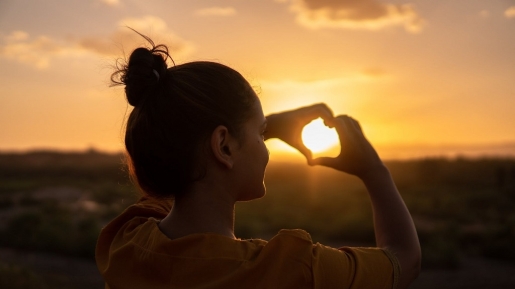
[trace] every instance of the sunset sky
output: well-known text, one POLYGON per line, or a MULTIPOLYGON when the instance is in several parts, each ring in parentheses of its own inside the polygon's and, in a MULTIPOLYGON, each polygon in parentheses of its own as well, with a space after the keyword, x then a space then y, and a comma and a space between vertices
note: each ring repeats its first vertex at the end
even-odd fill
MULTIPOLYGON (((241 72, 256 89, 261 99, 265 114, 320 102, 326 102, 336 114, 350 114, 360 121, 367 136, 383 155, 401 156, 400 150, 434 151, 445 148, 456 149, 467 147, 472 150, 496 147, 507 151, 515 142, 515 1, 432 0, 406 1, 352 0, 187 0, 180 1, 90 0, 0 0, 0 151, 45 148, 77 150, 93 147, 100 150, 113 151, 122 150, 123 121, 130 110, 125 101, 122 87, 110 88, 108 80, 115 60, 145 42, 126 27, 131 27, 153 38, 156 43, 168 44, 176 63, 198 60, 209 60, 223 63, 241 72)), ((282 154, 283 147, 272 141, 270 151, 282 154)))

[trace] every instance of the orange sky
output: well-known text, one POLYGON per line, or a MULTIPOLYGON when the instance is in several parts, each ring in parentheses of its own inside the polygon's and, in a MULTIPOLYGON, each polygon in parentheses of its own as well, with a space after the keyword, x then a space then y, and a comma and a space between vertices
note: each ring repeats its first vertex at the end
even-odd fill
MULTIPOLYGON (((174 59, 179 63, 195 60, 219 61, 238 70, 257 88, 266 113, 324 101, 338 114, 349 114, 360 120, 366 134, 384 156, 403 157, 408 150, 414 155, 463 150, 513 153, 509 144, 515 143, 515 15, 515 1, 458 1, 424 0, 411 2, 368 0, 269 0, 193 1, 79 0, 57 1, 2 0, 0 7, 0 150, 21 150, 37 148, 82 149, 90 147, 111 151, 122 150, 123 121, 128 111, 121 88, 108 88, 108 79, 114 59, 144 42, 123 26, 130 26, 171 47, 174 59)), ((284 152, 278 143, 271 142, 271 152, 284 152)))

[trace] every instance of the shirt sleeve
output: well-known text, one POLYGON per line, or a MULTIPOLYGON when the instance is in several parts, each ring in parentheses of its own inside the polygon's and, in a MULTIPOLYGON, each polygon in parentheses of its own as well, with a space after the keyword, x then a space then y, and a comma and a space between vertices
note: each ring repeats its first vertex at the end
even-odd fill
POLYGON ((356 289, 361 288, 376 289, 385 289, 396 288, 400 271, 400 267, 397 258, 391 253, 379 248, 349 247, 345 247, 338 249, 327 247, 316 243, 313 247, 313 262, 312 266, 314 283, 314 289, 337 288, 343 288, 356 289))
POLYGON ((173 205, 173 200, 157 200, 143 196, 137 203, 130 206, 121 214, 113 220, 101 230, 98 240, 97 239, 96 251, 95 255, 98 268, 102 273, 109 265, 109 261, 112 244, 119 232, 134 220, 139 220, 135 223, 141 223, 149 218, 162 219, 168 214, 173 205))

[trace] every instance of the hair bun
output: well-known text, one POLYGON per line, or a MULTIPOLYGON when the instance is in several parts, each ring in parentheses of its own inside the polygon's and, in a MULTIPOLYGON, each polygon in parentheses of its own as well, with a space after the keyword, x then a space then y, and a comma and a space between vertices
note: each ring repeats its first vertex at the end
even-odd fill
POLYGON ((125 90, 127 99, 130 105, 137 106, 141 104, 149 95, 153 89, 165 75, 167 66, 164 58, 158 53, 153 54, 153 50, 141 47, 134 50, 131 54, 127 66, 126 64, 125 72, 122 78, 122 82, 126 85, 125 90))
POLYGON ((157 85, 162 82, 166 75, 167 71, 167 66, 166 62, 169 58, 175 66, 175 64, 168 52, 168 46, 161 44, 157 45, 148 37, 129 27, 127 27, 148 41, 152 48, 140 47, 134 50, 131 54, 128 61, 121 65, 117 65, 117 69, 111 76, 111 81, 113 85, 119 85, 124 84, 127 99, 129 104, 136 107, 142 104, 144 100, 149 98, 153 93, 157 85))

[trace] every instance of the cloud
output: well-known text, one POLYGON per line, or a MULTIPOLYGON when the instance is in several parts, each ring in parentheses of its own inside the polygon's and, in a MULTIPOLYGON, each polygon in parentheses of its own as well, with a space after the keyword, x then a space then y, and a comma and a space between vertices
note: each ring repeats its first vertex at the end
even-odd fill
POLYGON ((515 18, 515 6, 512 6, 508 8, 504 13, 505 17, 508 18, 515 18))
POLYGON ((100 36, 72 37, 64 39, 56 39, 43 35, 33 37, 28 33, 24 31, 14 31, 4 37, 0 36, 0 57, 17 61, 34 67, 38 69, 44 69, 48 68, 53 60, 69 57, 100 56, 116 57, 120 55, 125 47, 132 49, 138 46, 144 45, 148 45, 143 38, 127 28, 127 26, 148 35, 158 43, 162 40, 168 47, 172 56, 183 56, 191 53, 194 49, 193 44, 185 40, 173 33, 162 19, 152 16, 146 16, 139 18, 126 18, 118 22, 119 26, 114 31, 107 35, 100 36))
POLYGON ((163 43, 167 45, 172 56, 183 56, 191 53, 194 49, 194 45, 190 42, 185 40, 177 35, 169 29, 165 21, 158 17, 152 16, 146 16, 138 18, 126 18, 118 22, 119 27, 107 37, 103 36, 95 36, 85 37, 75 40, 82 48, 98 54, 108 56, 115 56, 120 55, 121 49, 128 48, 132 49, 138 46, 144 45, 148 45, 143 38, 127 27, 129 27, 152 38, 156 44, 163 43))
POLYGON ((280 0, 279 2, 289 3, 290 10, 297 15, 296 21, 301 25, 312 29, 327 28, 357 29, 374 30, 378 30, 394 26, 403 26, 405 30, 411 33, 417 33, 422 30, 425 22, 411 5, 407 4, 402 5, 383 3, 377 0, 280 0))
POLYGON ((209 7, 211 8, 206 8, 200 9, 195 11, 195 15, 202 16, 231 16, 236 14, 236 10, 232 7, 209 7))
POLYGON ((111 7, 118 6, 122 3, 121 2, 120 0, 100 0, 102 3, 108 6, 113 6, 111 7))
POLYGON ((489 18, 490 16, 490 11, 486 10, 482 10, 481 12, 480 10, 479 16, 482 18, 489 18))
POLYGON ((85 54, 84 50, 74 48, 64 42, 60 42, 43 35, 35 37, 31 37, 26 31, 13 31, 12 33, 2 38, 3 45, 0 45, 0 56, 4 58, 16 60, 16 61, 33 66, 39 69, 44 69, 49 66, 51 59, 61 57, 77 56, 85 54))

